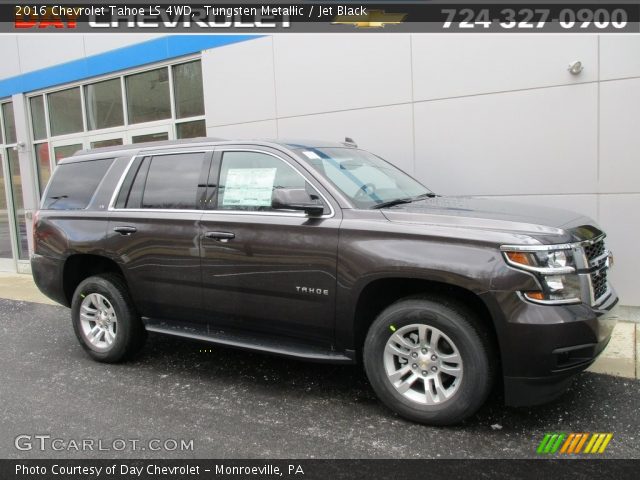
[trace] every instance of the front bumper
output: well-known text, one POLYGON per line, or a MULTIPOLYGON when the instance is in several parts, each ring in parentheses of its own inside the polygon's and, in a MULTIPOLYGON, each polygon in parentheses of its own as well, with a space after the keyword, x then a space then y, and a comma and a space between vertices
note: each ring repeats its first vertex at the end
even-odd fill
POLYGON ((514 292, 491 292, 486 299, 488 305, 500 306, 499 311, 493 312, 500 346, 506 404, 514 406, 534 405, 548 402, 564 392, 575 374, 589 367, 608 344, 617 319, 616 307, 618 300, 616 293, 612 291, 600 306, 594 307, 585 304, 561 306, 550 306, 536 305, 523 300, 514 292))

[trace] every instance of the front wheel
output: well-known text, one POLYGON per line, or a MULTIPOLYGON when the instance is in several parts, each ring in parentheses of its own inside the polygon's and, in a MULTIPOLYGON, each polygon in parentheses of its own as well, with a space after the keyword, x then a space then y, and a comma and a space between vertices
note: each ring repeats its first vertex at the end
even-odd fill
POLYGON ((103 362, 112 363, 121 361, 133 354, 143 345, 146 332, 129 296, 124 280, 117 274, 104 274, 87 278, 79 284, 73 296, 71 313, 75 333, 82 346, 93 359, 103 362))
POLYGON ((417 422, 434 425, 446 425, 458 423, 476 412, 486 399, 491 389, 493 380, 492 353, 488 336, 474 316, 463 305, 438 297, 407 298, 396 302, 381 313, 369 329, 364 345, 364 362, 367 375, 379 398, 390 408, 404 417, 417 422))

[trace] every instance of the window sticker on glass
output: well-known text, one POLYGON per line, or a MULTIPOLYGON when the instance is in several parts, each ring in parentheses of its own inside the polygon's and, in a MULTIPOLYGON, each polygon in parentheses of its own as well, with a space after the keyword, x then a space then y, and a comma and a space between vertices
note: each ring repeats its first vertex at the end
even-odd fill
POLYGON ((229 169, 224 190, 223 205, 228 206, 263 206, 270 207, 272 200, 272 192, 277 169, 275 168, 243 168, 241 169, 229 169))
POLYGON ((312 151, 303 151, 302 153, 308 158, 314 160, 318 160, 322 158, 314 152, 312 151))

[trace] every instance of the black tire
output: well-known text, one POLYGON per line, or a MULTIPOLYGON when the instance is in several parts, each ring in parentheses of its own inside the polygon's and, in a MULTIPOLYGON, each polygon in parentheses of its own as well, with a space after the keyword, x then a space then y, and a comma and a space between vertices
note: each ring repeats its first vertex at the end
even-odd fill
MULTIPOLYGON (((413 421, 431 425, 448 425, 457 424, 475 413, 485 401, 492 388, 494 377, 494 353, 490 336, 474 316, 472 312, 463 305, 440 296, 423 296, 404 299, 393 304, 380 313, 369 329, 365 340, 363 356, 365 369, 371 385, 382 402, 400 415, 413 421), (416 324, 423 324, 436 328, 449 337, 456 347, 462 360, 463 371, 460 382, 452 396, 438 404, 422 404, 401 394, 393 385, 388 376, 385 365, 384 354, 387 343, 394 331, 416 324)), ((417 382, 426 391, 425 383, 417 382)), ((412 368, 407 364, 406 368, 412 368)))
POLYGON ((73 295, 71 310, 74 332, 84 350, 95 360, 107 363, 116 363, 128 359, 141 348, 146 338, 146 331, 129 295, 125 282, 120 275, 109 273, 87 278, 79 284, 73 295), (108 300, 116 314, 117 320, 117 328, 113 342, 109 347, 98 348, 90 342, 81 325, 80 311, 83 300, 89 295, 95 293, 101 295, 108 300))

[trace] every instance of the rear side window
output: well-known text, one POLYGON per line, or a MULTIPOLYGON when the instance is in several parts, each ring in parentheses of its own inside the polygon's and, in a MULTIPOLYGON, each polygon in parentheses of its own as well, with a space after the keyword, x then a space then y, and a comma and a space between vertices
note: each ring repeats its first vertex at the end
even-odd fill
POLYGON ((148 171, 142 201, 142 208, 159 209, 196 209, 196 201, 198 189, 198 181, 202 168, 202 163, 205 157, 204 153, 194 153, 192 154, 164 155, 153 157, 148 171))
POLYGON ((62 164, 57 167, 42 203, 42 209, 61 210, 72 210, 85 209, 89 204, 97 188, 114 159, 101 159, 67 164, 62 164))
POLYGON ((197 200, 199 179, 202 174, 206 153, 197 153, 160 155, 150 158, 145 158, 135 178, 126 204, 126 208, 165 209, 197 209, 197 200))

